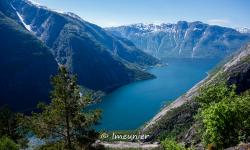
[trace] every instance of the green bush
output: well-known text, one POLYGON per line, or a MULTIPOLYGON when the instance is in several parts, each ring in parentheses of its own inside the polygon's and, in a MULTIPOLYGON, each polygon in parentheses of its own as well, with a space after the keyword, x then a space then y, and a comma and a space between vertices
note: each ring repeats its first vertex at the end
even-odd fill
POLYGON ((216 86, 212 86, 199 95, 198 100, 201 104, 203 106, 196 117, 197 121, 201 123, 201 127, 200 132, 202 136, 202 142, 206 145, 210 144, 214 145, 217 149, 221 149, 236 145, 241 142, 246 140, 250 135, 250 94, 238 95, 235 94, 235 86, 228 87, 224 84, 216 86))
POLYGON ((212 143, 219 148, 224 148, 235 145, 242 141, 246 140, 247 136, 249 136, 250 124, 250 106, 249 101, 250 103, 250 98, 241 96, 236 98, 231 101, 222 101, 218 103, 212 105, 208 108, 202 111, 202 116, 203 120, 202 121, 204 125, 205 130, 203 134, 203 141, 207 144, 212 143))
POLYGON ((1 138, 0 139, 0 150, 18 150, 19 149, 19 145, 14 142, 14 141, 7 137, 3 137, 1 138))
POLYGON ((182 145, 177 143, 176 141, 169 139, 165 139, 165 140, 161 142, 162 147, 163 145, 164 150, 191 150, 191 148, 186 148, 182 145))
POLYGON ((235 91, 236 87, 234 85, 229 87, 224 83, 217 85, 212 85, 203 87, 200 91, 200 95, 195 98, 196 100, 203 108, 208 107, 212 104, 217 103, 223 100, 230 100, 236 96, 237 96, 235 91))

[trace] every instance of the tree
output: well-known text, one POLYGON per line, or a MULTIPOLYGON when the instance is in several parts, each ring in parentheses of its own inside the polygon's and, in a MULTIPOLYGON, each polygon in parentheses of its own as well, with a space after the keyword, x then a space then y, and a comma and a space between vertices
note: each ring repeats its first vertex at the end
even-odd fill
POLYGON ((81 96, 77 82, 76 76, 70 75, 70 74, 63 65, 59 70, 58 74, 51 79, 53 89, 51 93, 52 102, 48 105, 41 103, 37 107, 42 111, 39 113, 33 113, 32 116, 27 118, 28 120, 27 122, 29 127, 33 130, 36 135, 41 138, 46 139, 49 144, 54 143, 58 146, 58 143, 62 143, 64 148, 69 150, 78 149, 90 149, 91 145, 98 138, 98 134, 91 126, 97 124, 101 114, 100 110, 95 110, 89 111, 83 110, 92 100, 90 96, 81 96))
POLYGON ((235 85, 229 86, 229 87, 225 84, 227 83, 221 83, 217 85, 209 85, 202 88, 201 89, 199 95, 195 98, 198 103, 201 104, 202 108, 205 108, 210 106, 211 104, 219 102, 223 100, 224 99, 229 100, 237 96, 235 90, 236 89, 235 85))
POLYGON ((236 95, 235 91, 236 87, 232 86, 228 87, 228 86, 224 84, 214 85, 210 86, 205 89, 200 94, 197 99, 201 104, 202 107, 196 117, 197 120, 200 124, 201 129, 202 140, 205 145, 209 144, 214 146, 218 149, 221 149, 236 145, 240 142, 246 142, 246 140, 250 135, 250 93, 245 93, 240 95, 236 95))
POLYGON ((218 103, 212 105, 208 108, 203 110, 201 115, 202 115, 203 120, 202 121, 204 125, 203 140, 206 144, 212 143, 213 144, 218 148, 220 149, 225 148, 236 145, 240 142, 246 142, 247 137, 250 136, 250 106, 249 101, 250 103, 250 97, 244 97, 240 96, 230 101, 222 101, 218 103))
POLYGON ((26 133, 23 127, 22 126, 20 119, 21 118, 21 114, 17 114, 11 111, 11 109, 7 106, 2 106, 0 109, 0 138, 2 138, 2 141, 7 141, 8 143, 11 139, 14 142, 19 144, 20 146, 25 147, 27 143, 27 140, 24 135, 26 133))

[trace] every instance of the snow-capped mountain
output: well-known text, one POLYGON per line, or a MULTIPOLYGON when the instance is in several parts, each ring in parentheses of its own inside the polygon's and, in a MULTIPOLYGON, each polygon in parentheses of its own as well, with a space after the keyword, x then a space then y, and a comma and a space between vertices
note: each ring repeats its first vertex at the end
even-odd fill
POLYGON ((175 28, 174 28, 173 24, 164 24, 164 23, 159 25, 155 24, 147 24, 140 23, 136 24, 128 25, 132 28, 133 28, 139 32, 147 33, 150 32, 158 32, 162 31, 167 32, 175 32, 175 28))
POLYGON ((131 41, 139 48, 150 54, 159 58, 169 57, 182 58, 222 58, 230 54, 236 50, 243 44, 250 40, 250 36, 239 32, 234 29, 219 26, 211 25, 206 24, 198 21, 194 22, 179 21, 175 24, 166 24, 164 23, 159 25, 149 24, 141 24, 143 23, 129 25, 125 26, 106 28, 106 30, 110 32, 114 35, 120 37, 126 38, 131 41))
POLYGON ((248 28, 243 27, 239 28, 236 28, 237 31, 241 33, 243 33, 250 34, 250 29, 248 28))

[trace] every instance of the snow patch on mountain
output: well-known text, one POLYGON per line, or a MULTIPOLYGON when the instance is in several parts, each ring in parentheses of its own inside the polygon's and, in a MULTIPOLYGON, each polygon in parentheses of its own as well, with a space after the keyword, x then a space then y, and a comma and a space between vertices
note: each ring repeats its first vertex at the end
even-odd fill
POLYGON ((21 22, 27 30, 31 32, 32 34, 33 32, 30 25, 29 25, 25 23, 23 18, 13 5, 11 3, 11 7, 15 10, 17 15, 21 22))
POLYGON ((238 27, 240 28, 236 28, 237 31, 241 33, 250 33, 250 29, 249 28, 241 27, 242 28, 238 27))
POLYGON ((174 24, 164 24, 166 23, 158 24, 147 24, 140 23, 136 24, 128 25, 130 26, 137 29, 142 32, 164 32, 175 33, 176 31, 175 26, 172 25, 174 24))

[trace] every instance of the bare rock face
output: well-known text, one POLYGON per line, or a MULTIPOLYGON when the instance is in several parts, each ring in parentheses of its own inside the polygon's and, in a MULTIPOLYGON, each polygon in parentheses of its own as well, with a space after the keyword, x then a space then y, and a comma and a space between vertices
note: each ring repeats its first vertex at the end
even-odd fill
POLYGON ((228 63, 227 64, 224 70, 228 76, 228 80, 227 78, 228 84, 233 84, 237 85, 237 91, 238 93, 243 92, 248 89, 250 88, 250 44, 248 44, 243 47, 242 48, 240 53, 236 56, 228 63))
POLYGON ((250 148, 250 143, 242 143, 237 146, 233 147, 231 147, 224 150, 249 150, 250 148))

